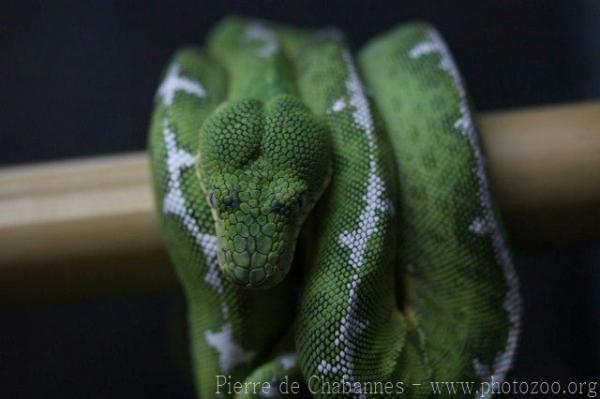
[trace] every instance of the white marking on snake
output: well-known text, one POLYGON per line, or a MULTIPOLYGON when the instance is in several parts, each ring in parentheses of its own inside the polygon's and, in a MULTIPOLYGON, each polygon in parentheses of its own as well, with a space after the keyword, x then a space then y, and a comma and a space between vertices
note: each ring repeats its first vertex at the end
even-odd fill
POLYGON ((206 96, 205 90, 201 84, 180 74, 180 68, 178 64, 174 64, 170 66, 166 76, 157 91, 156 98, 167 105, 171 105, 177 91, 183 91, 201 98, 206 96))
POLYGON ((470 225, 469 230, 474 233, 481 236, 485 235, 490 232, 486 222, 483 218, 479 217, 476 217, 470 225))
POLYGON ((345 102, 344 98, 339 98, 339 99, 335 101, 332 107, 332 110, 335 112, 339 112, 343 110, 346 106, 346 102, 345 102))
POLYGON ((390 210, 384 195, 385 191, 384 182, 378 174, 378 167, 376 159, 377 149, 374 133, 374 125, 367 100, 361 83, 349 52, 344 50, 343 56, 348 72, 348 76, 345 83, 348 94, 348 102, 353 108, 353 119, 355 126, 363 131, 366 137, 368 158, 368 176, 366 184, 366 190, 363 196, 364 207, 359 216, 358 224, 355 230, 342 232, 339 237, 339 244, 350 250, 349 266, 354 270, 348 285, 348 300, 345 314, 341 317, 339 329, 335 333, 335 344, 340 350, 332 363, 322 359, 318 367, 318 371, 324 374, 341 374, 344 380, 351 383, 356 382, 354 366, 356 355, 356 346, 354 340, 368 326, 368 321, 359 320, 358 304, 359 298, 358 291, 361 281, 359 270, 364 264, 370 238, 377 232, 377 225, 380 219, 378 212, 385 212, 390 210))
POLYGON ((285 353, 277 357, 276 360, 280 363, 283 368, 283 369, 287 371, 291 369, 296 365, 297 359, 297 354, 292 352, 288 353, 285 353))
POLYGON ((236 344, 233 335, 233 329, 231 323, 225 323, 219 332, 205 331, 205 338, 208 344, 214 348, 217 352, 219 357, 219 363, 222 371, 226 373, 230 371, 237 365, 247 361, 253 356, 253 352, 247 352, 240 346, 236 344))
POLYGON ((267 57, 278 51, 279 47, 279 43, 274 32, 263 24, 256 21, 248 24, 241 38, 241 42, 247 42, 255 40, 260 41, 263 43, 262 47, 257 50, 257 55, 263 58, 267 57))
MULTIPOLYGON (((196 158, 184 149, 177 146, 175 134, 168 125, 166 117, 163 121, 163 132, 165 147, 167 152, 168 190, 163 201, 163 213, 172 214, 180 218, 188 232, 192 235, 205 256, 207 267, 207 271, 203 281, 208 283, 217 295, 222 295, 224 290, 223 283, 218 269, 217 254, 217 240, 216 236, 202 232, 200 227, 188 208, 181 186, 181 170, 195 166, 196 158)), ((220 332, 205 331, 205 337, 208 343, 215 348, 219 356, 220 362, 224 372, 228 372, 234 366, 248 360, 251 354, 245 352, 233 339, 231 323, 225 323, 220 332)), ((223 319, 228 321, 229 315, 229 308, 223 299, 220 299, 220 307, 223 319)))
POLYGON ((521 298, 519 292, 519 281, 503 238, 499 229, 498 222, 493 210, 489 185, 486 172, 486 163, 467 103, 465 87, 457 67, 447 47, 437 31, 430 29, 425 40, 419 43, 409 51, 409 57, 416 59, 428 54, 436 53, 440 55, 439 68, 447 72, 452 79, 460 97, 459 116, 453 125, 459 132, 467 137, 476 162, 475 176, 478 182, 480 203, 483 211, 480 221, 471 225, 473 231, 477 234, 484 230, 477 228, 485 226, 485 232, 490 234, 496 259, 503 269, 508 289, 503 305, 508 315, 510 327, 505 348, 496 355, 491 368, 485 365, 477 358, 473 360, 474 369, 482 380, 491 379, 502 382, 511 366, 515 355, 521 324, 521 298))
MULTIPOLYGON (((179 217, 186 228, 194 238, 202 250, 209 264, 216 259, 217 247, 217 239, 215 235, 203 233, 188 208, 182 191, 180 179, 182 169, 193 167, 196 161, 195 157, 183 149, 177 146, 174 132, 169 128, 166 118, 163 121, 164 140, 167 153, 167 169, 169 174, 168 189, 163 202, 163 211, 167 214, 173 214, 179 217)), ((211 280, 211 284, 218 293, 222 293, 222 285, 218 277, 215 279, 211 280)))

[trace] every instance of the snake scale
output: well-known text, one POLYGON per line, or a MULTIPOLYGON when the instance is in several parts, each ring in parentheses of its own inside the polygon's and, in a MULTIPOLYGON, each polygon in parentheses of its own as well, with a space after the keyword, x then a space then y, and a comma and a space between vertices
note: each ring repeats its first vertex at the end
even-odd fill
POLYGON ((155 195, 161 222, 161 232, 186 295, 194 380, 199 397, 276 397, 294 394, 299 397, 431 397, 430 381, 502 381, 512 364, 520 328, 521 304, 518 281, 489 186, 484 157, 463 82, 446 45, 432 26, 418 22, 401 25, 366 44, 354 61, 341 33, 335 29, 302 30, 257 20, 229 17, 217 24, 203 48, 184 47, 175 54, 158 89, 149 138, 155 195), (231 390, 235 383, 265 383, 257 389, 231 390), (281 392, 282 381, 301 387, 297 391, 281 392))

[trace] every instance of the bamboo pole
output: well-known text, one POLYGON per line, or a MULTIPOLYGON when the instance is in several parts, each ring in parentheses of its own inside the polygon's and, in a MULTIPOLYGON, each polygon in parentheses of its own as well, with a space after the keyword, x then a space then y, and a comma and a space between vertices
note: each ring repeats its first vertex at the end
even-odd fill
MULTIPOLYGON (((149 292, 176 288, 175 279, 160 241, 150 186, 149 166, 145 152, 4 168, 0 173, 0 303, 75 298, 98 295, 149 292)), ((599 232, 600 222, 600 101, 581 104, 553 106, 487 113, 479 117, 484 146, 487 150, 491 177, 502 211, 509 219, 509 229, 518 243, 536 237, 562 242, 572 238, 590 238, 599 232)))

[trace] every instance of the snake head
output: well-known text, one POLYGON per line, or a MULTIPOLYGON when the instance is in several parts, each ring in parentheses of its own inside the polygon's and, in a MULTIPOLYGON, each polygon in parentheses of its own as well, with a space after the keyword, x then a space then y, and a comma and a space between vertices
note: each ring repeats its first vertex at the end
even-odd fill
POLYGON ((268 288, 280 282, 290 270, 298 235, 305 219, 325 189, 331 174, 331 159, 329 137, 326 125, 316 117, 295 97, 280 95, 264 103, 251 99, 228 102, 217 108, 206 120, 201 129, 199 140, 199 158, 197 173, 214 220, 218 246, 218 261, 221 271, 231 281, 247 288, 268 288))

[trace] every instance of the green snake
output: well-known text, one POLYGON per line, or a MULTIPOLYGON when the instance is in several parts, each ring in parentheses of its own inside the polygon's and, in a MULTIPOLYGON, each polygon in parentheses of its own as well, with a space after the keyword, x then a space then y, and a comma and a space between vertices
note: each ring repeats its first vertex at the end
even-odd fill
POLYGON ((203 48, 187 47, 176 52, 157 92, 149 139, 154 186, 163 237, 186 296, 194 380, 199 397, 276 397, 294 394, 306 397, 428 397, 433 395, 429 381, 503 381, 514 359, 520 327, 521 308, 518 281, 489 185, 485 160, 462 80, 446 45, 433 27, 419 22, 402 25, 369 42, 354 60, 339 30, 301 30, 262 21, 231 17, 217 24, 203 48))

